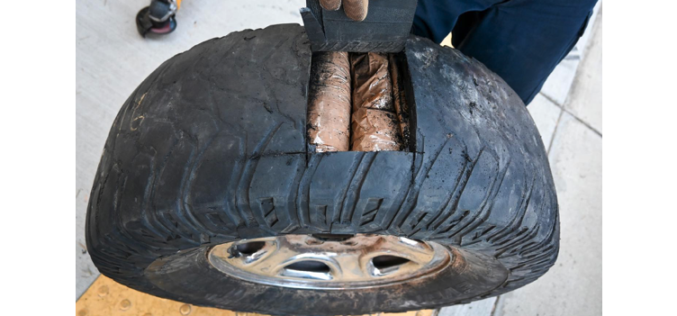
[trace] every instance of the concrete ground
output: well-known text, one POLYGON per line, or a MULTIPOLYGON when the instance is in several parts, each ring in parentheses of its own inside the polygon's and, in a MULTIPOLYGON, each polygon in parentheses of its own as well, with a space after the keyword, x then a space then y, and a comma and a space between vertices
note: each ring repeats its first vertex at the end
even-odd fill
MULTIPOLYGON (((440 315, 498 316, 545 315, 601 315, 602 309, 601 200, 602 115, 601 111, 602 15, 600 10, 574 51, 563 60, 529 108, 546 144, 559 198, 561 223, 561 249, 557 264, 543 277, 532 284, 497 298, 492 298, 470 304, 441 309, 440 315)), ((80 297, 99 275, 85 250, 84 221, 89 192, 108 131, 121 105, 137 85, 163 61, 205 40, 247 28, 258 28, 280 23, 302 23, 297 9, 305 5, 305 0, 276 0, 220 1, 184 1, 178 16, 179 28, 176 33, 158 40, 142 40, 136 32, 134 18, 137 11, 147 4, 148 0, 113 1, 101 0, 92 1, 78 0, 76 4, 77 26, 76 112, 77 117, 76 242, 76 298, 80 297)))

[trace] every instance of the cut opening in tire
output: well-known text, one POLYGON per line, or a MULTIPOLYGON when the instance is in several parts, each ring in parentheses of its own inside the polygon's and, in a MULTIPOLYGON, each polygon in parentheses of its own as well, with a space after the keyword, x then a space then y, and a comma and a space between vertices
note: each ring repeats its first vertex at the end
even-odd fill
POLYGON ((388 54, 374 53, 316 52, 313 57, 309 86, 307 129, 308 142, 311 150, 317 153, 328 152, 359 151, 396 151, 415 152, 415 106, 413 89, 405 53, 388 54))

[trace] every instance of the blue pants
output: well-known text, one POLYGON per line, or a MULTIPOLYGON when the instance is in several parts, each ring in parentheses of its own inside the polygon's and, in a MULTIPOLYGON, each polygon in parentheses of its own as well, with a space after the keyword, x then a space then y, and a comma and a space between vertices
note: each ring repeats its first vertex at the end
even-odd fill
POLYGON ((535 97, 554 68, 570 51, 583 33, 597 0, 419 0, 413 27, 413 33, 439 43, 452 32, 452 44, 463 53, 480 61, 506 81, 527 104, 535 97))

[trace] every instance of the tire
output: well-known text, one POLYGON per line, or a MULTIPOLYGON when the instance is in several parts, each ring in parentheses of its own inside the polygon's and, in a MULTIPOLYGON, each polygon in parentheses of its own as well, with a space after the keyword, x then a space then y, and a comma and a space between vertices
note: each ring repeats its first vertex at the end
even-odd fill
POLYGON ((409 38, 405 51, 415 111, 410 119, 416 140, 408 152, 365 152, 315 153, 307 146, 306 131, 307 88, 312 55, 303 26, 279 25, 260 30, 247 30, 203 43, 165 62, 134 91, 117 115, 105 146, 88 204, 86 238, 91 257, 101 273, 125 285, 150 294, 197 305, 268 314, 325 315, 397 312, 465 303, 511 291, 538 279, 556 262, 559 246, 559 225, 556 193, 542 140, 523 103, 504 81, 479 63, 450 48, 443 48, 423 38, 409 38), (257 284, 221 273, 206 261, 211 246, 248 238, 319 233, 326 234, 372 234, 400 236, 442 244, 454 254, 452 263, 434 276, 414 282, 400 283, 375 289, 311 290, 257 284))

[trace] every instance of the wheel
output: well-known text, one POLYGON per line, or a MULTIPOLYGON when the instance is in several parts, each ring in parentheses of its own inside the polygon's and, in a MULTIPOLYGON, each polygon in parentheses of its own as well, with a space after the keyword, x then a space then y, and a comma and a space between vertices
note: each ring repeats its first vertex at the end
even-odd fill
POLYGON ((168 20, 162 23, 152 23, 154 24, 152 28, 148 31, 151 33, 160 35, 164 35, 168 34, 172 32, 176 29, 177 25, 177 24, 176 20, 174 16, 168 18, 168 20))
POLYGON ((162 22, 157 22, 153 21, 150 17, 150 7, 145 7, 139 11, 135 19, 137 28, 137 30, 142 37, 145 37, 150 34, 157 35, 166 35, 174 31, 177 27, 177 23, 174 15, 168 17, 166 21, 162 22))
POLYGON ((306 138, 306 105, 312 55, 304 29, 297 25, 279 25, 260 30, 248 30, 208 41, 166 61, 135 90, 120 110, 108 137, 93 186, 87 214, 87 243, 93 262, 103 274, 127 286, 154 295, 198 305, 269 314, 326 315, 395 312, 460 304, 510 291, 536 280, 555 263, 559 247, 559 227, 556 194, 544 147, 535 125, 518 96, 497 76, 476 61, 424 39, 411 37, 401 55, 407 63, 408 95, 413 97, 414 112, 410 119, 412 143, 408 151, 315 153, 306 138))
POLYGON ((149 7, 143 7, 137 14, 135 20, 137 28, 137 30, 142 37, 145 37, 148 32, 153 28, 153 26, 152 22, 149 17, 149 7))

